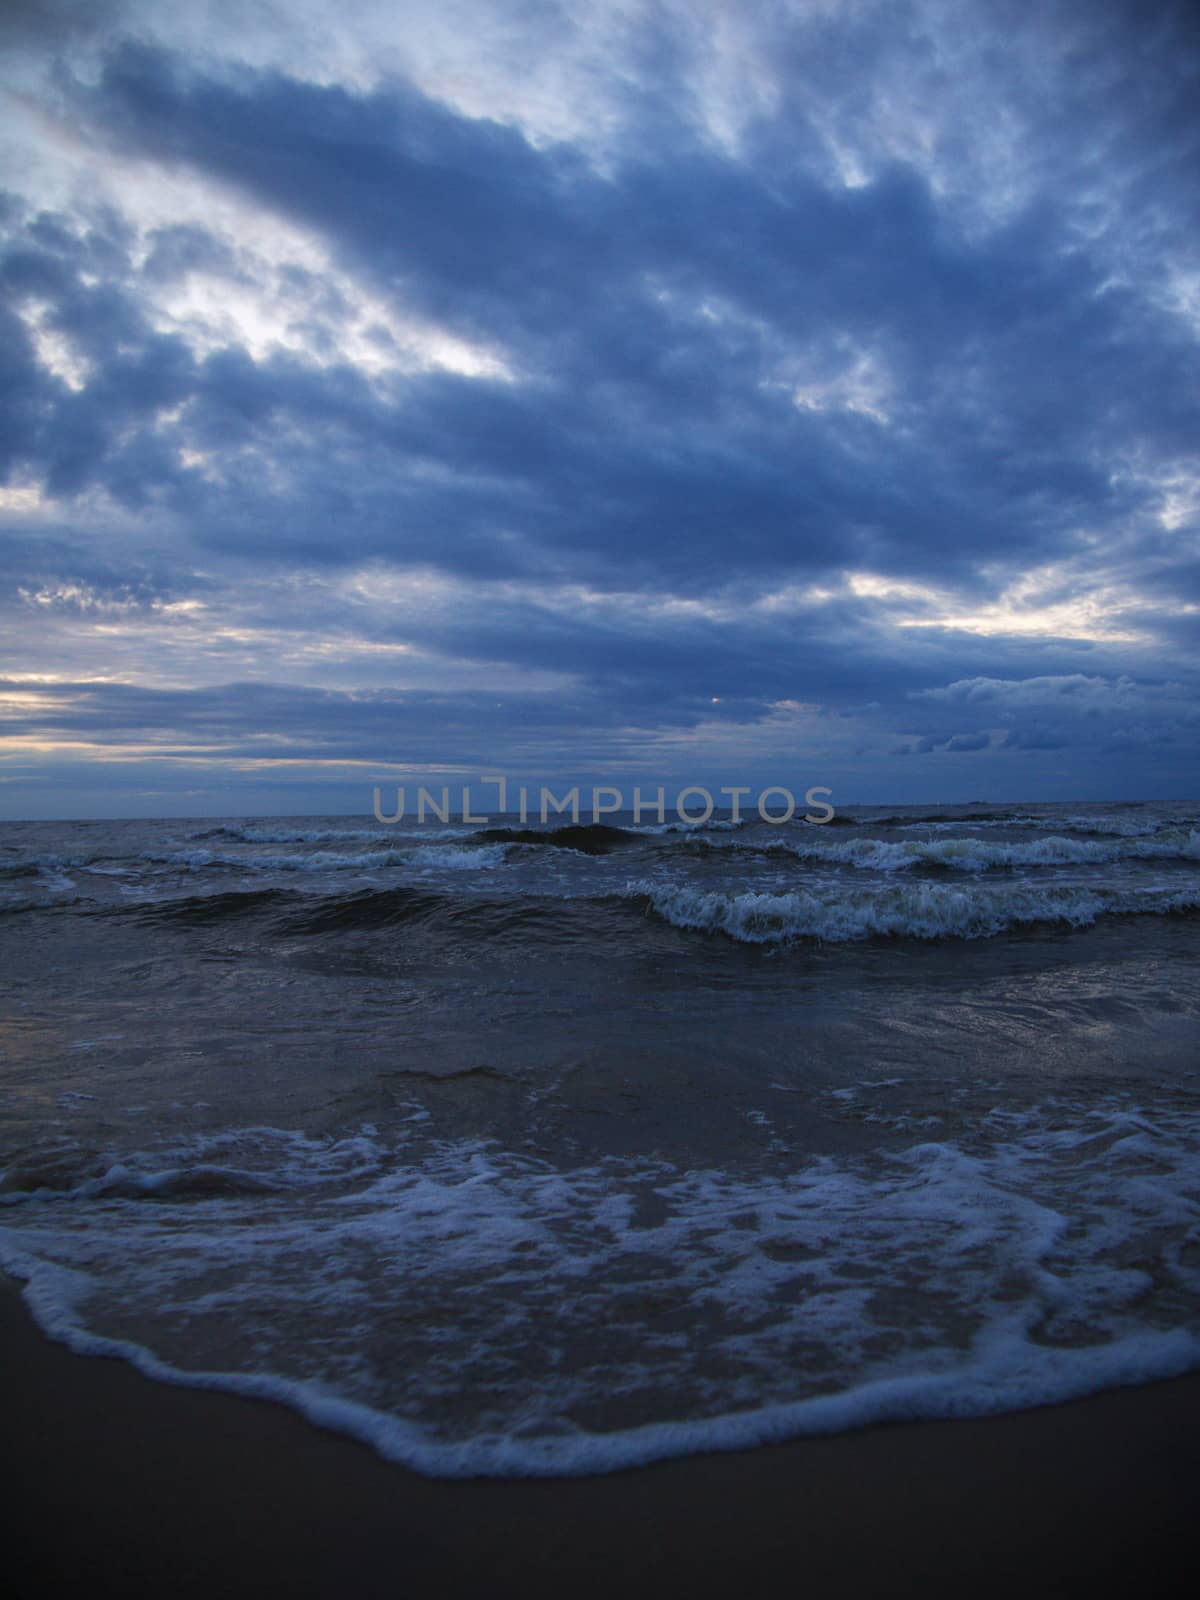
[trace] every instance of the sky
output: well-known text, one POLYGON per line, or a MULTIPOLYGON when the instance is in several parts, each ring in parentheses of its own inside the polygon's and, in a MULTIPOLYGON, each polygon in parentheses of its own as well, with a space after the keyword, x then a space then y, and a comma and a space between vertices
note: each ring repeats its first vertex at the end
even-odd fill
POLYGON ((365 813, 374 785, 465 783, 482 773, 545 784, 827 786, 838 804, 1200 796, 1200 11, 1188 4, 970 0, 426 0, 188 3, 6 0, 0 37, 0 817, 365 813))

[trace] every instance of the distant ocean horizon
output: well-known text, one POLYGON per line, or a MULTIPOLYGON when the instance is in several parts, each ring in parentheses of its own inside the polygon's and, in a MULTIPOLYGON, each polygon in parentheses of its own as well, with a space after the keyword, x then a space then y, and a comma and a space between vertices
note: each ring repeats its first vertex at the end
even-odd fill
MULTIPOLYGON (((378 784, 385 815, 381 820, 372 815, 369 789, 364 803, 343 810, 326 808, 279 811, 270 809, 236 810, 202 809, 152 813, 135 810, 111 814, 90 811, 59 815, 0 816, 0 828, 53 825, 117 823, 224 823, 359 822, 364 826, 395 827, 386 817, 386 807, 393 804, 398 788, 414 798, 408 802, 405 822, 415 822, 415 799, 421 784, 378 784)), ((886 800, 844 800, 838 790, 836 800, 828 802, 836 815, 845 815, 855 822, 873 821, 891 814, 903 815, 911 822, 934 814, 955 813, 967 822, 978 809, 1002 811, 1015 815, 1041 810, 1079 811, 1085 808, 1112 810, 1160 806, 1200 814, 1200 796, 1180 795, 1157 799, 1131 798, 1012 799, 977 796, 965 801, 933 797, 914 801, 886 800)), ((482 804, 475 798, 467 822, 479 825, 474 807, 491 823, 521 822, 519 807, 482 804)), ((573 786, 580 791, 580 821, 589 821, 591 784, 561 782, 546 785, 558 799, 573 786)), ((676 795, 685 785, 665 786, 665 821, 677 821, 676 795)), ((713 817, 729 821, 732 809, 717 798, 723 790, 713 782, 705 787, 715 798, 713 817)), ((760 790, 748 789, 749 798, 740 802, 741 820, 752 820, 760 790)), ((541 823, 535 809, 539 784, 526 784, 531 798, 524 826, 541 823)), ((632 808, 625 807, 603 819, 632 824, 632 808)), ((805 786, 793 789, 798 819, 803 819, 805 786)), ((550 807, 545 826, 559 825, 571 819, 550 807)), ((448 786, 453 799, 461 799, 463 782, 457 779, 448 786)), ((463 822, 461 804, 451 805, 450 823, 463 822)), ((656 820, 647 801, 637 825, 656 820)), ((437 795, 445 784, 425 782, 426 789, 437 795)), ((621 792, 631 795, 635 786, 629 782, 621 792)), ((429 811, 425 820, 431 824, 439 820, 429 811)), ((834 794, 833 790, 821 787, 822 795, 834 794)), ((517 780, 511 780, 510 793, 518 787, 517 780)))
POLYGON ((0 823, 0 1266, 19 1279, 41 1328, 84 1352, 120 1354, 162 1380, 272 1396, 430 1475, 576 1474, 893 1419, 1015 1410, 1200 1367, 1200 802, 983 802, 837 806, 830 823, 635 820, 626 812, 589 822, 384 823, 350 814, 0 823))

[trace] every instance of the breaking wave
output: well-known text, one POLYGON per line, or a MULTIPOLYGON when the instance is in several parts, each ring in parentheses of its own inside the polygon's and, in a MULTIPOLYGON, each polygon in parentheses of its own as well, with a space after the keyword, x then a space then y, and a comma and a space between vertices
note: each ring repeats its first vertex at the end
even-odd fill
POLYGON ((443 845, 417 845, 408 847, 365 852, 318 851, 307 854, 285 853, 248 855, 227 855, 204 849, 181 850, 144 856, 143 860, 194 870, 216 867, 230 869, 324 873, 340 871, 369 871, 392 867, 408 866, 474 870, 487 869, 501 865, 506 858, 506 851, 500 846, 482 847, 443 845))
POLYGON ((928 866, 976 872, 1045 866, 1102 864, 1122 860, 1143 860, 1200 862, 1200 833, 1172 830, 1151 838, 1122 837, 1105 840, 1085 840, 1054 836, 1016 843, 963 838, 900 842, 858 838, 829 844, 789 844, 784 847, 799 859, 814 862, 826 862, 879 871, 892 871, 928 866))
POLYGON ((678 928, 725 935, 740 943, 781 944, 807 938, 833 942, 856 941, 879 936, 924 939, 977 939, 1036 924, 1089 926, 1102 915, 1163 915, 1200 910, 1200 889, 1174 891, 1159 889, 1119 891, 1068 886, 1029 887, 953 886, 930 883, 895 885, 849 893, 824 893, 801 889, 782 894, 720 891, 642 881, 626 884, 625 895, 642 902, 659 917, 678 928))
POLYGON ((390 837, 380 828, 345 828, 259 827, 251 825, 221 825, 190 835, 194 840, 203 841, 224 839, 238 842, 276 844, 293 843, 318 844, 352 842, 380 842, 390 837))
MULTIPOLYGON (((971 814, 932 813, 916 817, 897 814, 880 817, 856 819, 861 826, 890 827, 902 830, 920 827, 936 831, 954 828, 988 828, 999 827, 1052 829, 1097 837, 1151 837, 1165 828, 1162 820, 1127 817, 1103 817, 1080 815, 1057 815, 1046 816, 1017 812, 991 812, 971 814)), ((1197 820, 1194 816, 1183 822, 1182 826, 1194 826, 1197 820)), ((1167 823, 1166 827, 1179 826, 1179 823, 1167 823)))
POLYGON ((530 847, 537 846, 571 850, 583 854, 606 854, 611 850, 638 843, 637 836, 633 831, 605 824, 573 824, 545 829, 514 827, 486 828, 472 835, 471 839, 491 844, 508 844, 530 847))

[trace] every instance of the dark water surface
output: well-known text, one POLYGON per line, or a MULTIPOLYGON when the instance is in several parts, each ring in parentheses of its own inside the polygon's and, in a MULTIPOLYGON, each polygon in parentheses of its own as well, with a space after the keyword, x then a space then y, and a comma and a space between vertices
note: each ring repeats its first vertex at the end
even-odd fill
POLYGON ((428 1472, 581 1471, 886 1417, 1008 1409, 1200 1365, 1200 839, 1195 805, 854 809, 834 824, 586 831, 379 824, 366 818, 17 824, 0 826, 0 1263, 23 1278, 41 1324, 85 1349, 122 1349, 150 1371, 277 1395, 428 1472))

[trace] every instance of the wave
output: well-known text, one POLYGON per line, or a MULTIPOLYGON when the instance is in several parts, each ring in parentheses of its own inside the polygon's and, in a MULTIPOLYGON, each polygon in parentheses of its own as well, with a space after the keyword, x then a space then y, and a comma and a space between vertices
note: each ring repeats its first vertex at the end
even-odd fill
POLYGON ((492 844, 510 844, 530 847, 540 846, 571 850, 577 853, 593 855, 603 854, 638 842, 638 836, 634 831, 606 824, 572 824, 548 829, 513 827, 486 828, 471 835, 470 839, 492 844))
POLYGON ((646 836, 657 836, 675 833, 694 834, 699 833, 733 831, 743 828, 751 818, 742 817, 738 819, 715 819, 705 822, 693 822, 675 821, 644 825, 640 824, 632 824, 629 831, 646 836))
POLYGON ((133 916, 143 921, 161 922, 165 921, 203 926, 252 915, 293 903, 302 897, 295 891, 272 889, 261 889, 212 894, 191 895, 183 898, 102 909, 98 914, 106 916, 133 916))
POLYGON ((273 886, 95 906, 84 913, 103 918, 131 919, 148 924, 206 928, 260 919, 268 937, 291 938, 394 930, 408 926, 470 942, 510 936, 528 940, 591 939, 606 908, 628 915, 627 903, 617 894, 576 900, 465 895, 429 890, 422 886, 402 885, 322 894, 273 886))
MULTIPOLYGON (((567 834, 583 835, 586 843, 612 842, 631 835, 733 831, 744 827, 750 818, 716 819, 705 822, 668 821, 656 824, 632 824, 626 827, 600 823, 574 823, 550 828, 527 824, 496 823, 467 835, 461 825, 437 828, 412 822, 412 830, 422 839, 482 839, 495 842, 544 843, 579 849, 580 845, 567 845, 560 835, 567 834)), ((375 827, 341 828, 312 828, 243 825, 214 827, 189 836, 200 843, 220 839, 253 844, 320 844, 390 842, 389 824, 375 827)))
POLYGON ((784 944, 807 938, 839 943, 882 937, 925 939, 978 939, 1037 924, 1087 927, 1102 917, 1122 914, 1163 915, 1200 910, 1200 889, 1174 891, 1158 889, 1119 891, 1068 886, 953 886, 925 883, 846 893, 824 893, 801 889, 783 894, 703 890, 692 886, 638 881, 627 883, 623 894, 679 929, 722 934, 742 944, 784 944))
POLYGON ((4 873, 0 881, 22 882, 22 888, 0 892, 0 915, 69 907, 78 903, 82 897, 77 894, 75 882, 60 871, 32 863, 4 873))
POLYGON ((82 897, 77 896, 65 891, 51 891, 40 896, 22 895, 0 895, 0 915, 13 915, 21 913, 55 909, 63 909, 79 904, 82 897))
POLYGON ((788 843, 784 848, 800 860, 831 863, 879 871, 894 871, 926 866, 973 872, 1078 864, 1103 864, 1121 860, 1200 861, 1200 833, 1178 830, 1149 839, 1129 838, 1094 841, 1055 837, 1013 843, 965 838, 899 842, 857 838, 829 845, 788 843))
POLYGON ((411 884, 322 894, 279 888, 252 889, 99 907, 91 914, 160 924, 218 928, 223 924, 259 919, 267 938, 335 939, 341 935, 407 931, 468 946, 495 941, 586 946, 598 939, 628 936, 631 907, 620 893, 573 898, 458 894, 411 884))
POLYGON ((127 855, 101 854, 85 857, 51 855, 36 857, 6 875, 16 877, 67 868, 117 876, 137 869, 131 863, 182 868, 190 872, 213 868, 269 872, 306 872, 369 871, 396 866, 434 867, 469 870, 500 866, 507 857, 504 849, 472 847, 466 835, 463 844, 408 844, 375 851, 315 851, 308 853, 285 852, 230 854, 207 848, 144 851, 127 855), (125 868, 107 863, 127 863, 125 868))
POLYGON ((1200 889, 1172 890, 1162 888, 1121 891, 1072 885, 898 884, 855 891, 797 889, 786 893, 717 890, 633 879, 617 894, 561 899, 465 896, 401 887, 310 898, 287 891, 201 896, 139 909, 141 916, 206 925, 266 911, 274 917, 272 932, 283 937, 316 936, 415 928, 464 940, 589 941, 617 932, 630 912, 638 908, 679 929, 724 935, 745 944, 782 945, 807 939, 843 944, 878 937, 921 939, 979 939, 1038 924, 1085 928, 1105 916, 1182 914, 1200 909, 1200 889))
POLYGON ((287 938, 416 928, 470 943, 495 939, 586 942, 628 935, 621 929, 637 906, 676 928, 724 935, 739 943, 777 945, 808 939, 839 943, 879 937, 923 939, 979 939, 1035 924, 1086 927, 1105 916, 1183 914, 1200 908, 1200 888, 1113 888, 1101 885, 920 881, 867 886, 803 886, 784 892, 706 889, 692 884, 642 879, 627 881, 619 892, 569 897, 463 895, 408 885, 317 895, 277 888, 199 895, 98 909, 95 914, 203 926, 268 914, 271 934, 287 938))
POLYGON ((278 1193, 283 1185, 269 1176, 202 1163, 148 1174, 137 1173, 117 1164, 95 1177, 72 1179, 49 1163, 32 1163, 8 1168, 0 1178, 0 1204, 9 1205, 50 1196, 71 1199, 139 1199, 202 1200, 229 1199, 278 1193))
POLYGON ((247 825, 243 826, 220 826, 191 835, 192 840, 203 841, 225 839, 238 842, 276 844, 295 843, 314 844, 385 841, 391 837, 385 827, 363 828, 328 828, 260 827, 247 825))
POLYGON ((1048 829, 1097 837, 1151 837, 1165 830, 1196 826, 1197 818, 1175 819, 1138 819, 1130 817, 1104 817, 1081 815, 1037 815, 1019 812, 995 812, 974 814, 933 813, 916 817, 895 814, 879 817, 855 819, 860 827, 890 827, 902 830, 921 827, 935 832, 953 828, 986 828, 1003 827, 1048 829))
POLYGON ((888 814, 884 816, 854 819, 858 824, 876 827, 900 827, 941 825, 979 826, 1017 825, 1037 820, 1024 813, 1002 810, 984 811, 968 814, 969 808, 965 808, 955 812, 938 811, 913 815, 909 813, 888 814))
POLYGON ((606 906, 621 912, 626 908, 621 896, 552 900, 525 897, 493 898, 435 893, 407 886, 320 898, 299 910, 290 911, 277 921, 274 931, 283 936, 326 935, 411 928, 469 942, 512 938, 527 941, 590 939, 596 934, 606 906))
POLYGON ((0 880, 8 880, 36 878, 40 875, 41 868, 35 862, 0 862, 0 880))
POLYGON ((1195 827, 1199 819, 1193 815, 1185 819, 1176 818, 1172 819, 1099 818, 1075 815, 1062 818, 1038 818, 1035 825, 1045 828, 1052 827, 1097 837, 1119 836, 1124 837, 1150 837, 1163 832, 1195 827))
POLYGON ((0 865, 0 877, 22 877, 39 873, 50 874, 60 871, 81 868, 93 862, 116 858, 100 855, 91 856, 57 853, 35 853, 24 856, 21 860, 9 859, 0 865))
POLYGON ((502 865, 508 858, 508 850, 502 845, 474 848, 467 845, 452 846, 418 846, 407 852, 407 860, 410 865, 468 870, 476 869, 483 870, 502 865))
POLYGON ((447 897, 404 888, 388 889, 325 897, 301 911, 289 916, 279 924, 279 931, 289 934, 317 934, 388 928, 426 920, 454 902, 447 897))
POLYGON ((368 871, 401 866, 434 867, 467 870, 483 870, 501 865, 507 857, 504 848, 443 845, 417 845, 364 852, 315 851, 309 854, 286 853, 231 855, 204 849, 180 850, 145 854, 137 858, 154 864, 179 866, 188 870, 198 870, 215 867, 236 870, 306 872, 368 871))
POLYGON ((399 928, 407 923, 441 924, 465 933, 488 934, 539 921, 540 902, 435 893, 406 885, 384 890, 360 890, 337 894, 307 894, 300 890, 232 890, 223 894, 189 894, 178 899, 162 899, 131 906, 100 907, 100 917, 135 917, 141 922, 207 926, 265 916, 273 919, 269 930, 286 938, 300 934, 331 934, 399 928))

